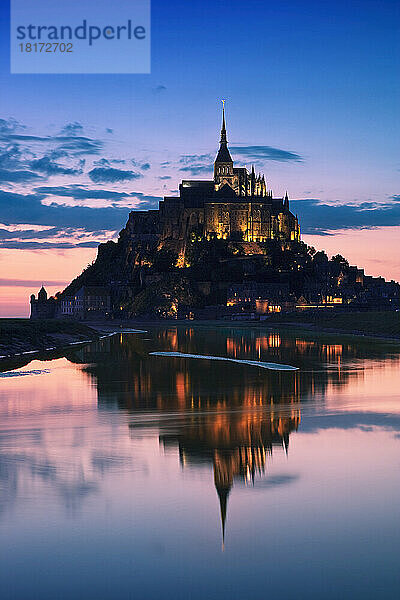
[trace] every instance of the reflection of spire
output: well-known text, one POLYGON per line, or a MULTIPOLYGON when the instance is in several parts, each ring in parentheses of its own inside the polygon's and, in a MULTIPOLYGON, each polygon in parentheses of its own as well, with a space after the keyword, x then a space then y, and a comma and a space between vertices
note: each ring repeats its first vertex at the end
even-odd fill
POLYGON ((227 501, 232 485, 232 457, 229 455, 215 451, 214 458, 214 481, 220 503, 220 507, 222 531, 222 549, 224 549, 225 531, 225 527, 227 511, 227 501))
POLYGON ((228 487, 217 487, 217 491, 220 503, 221 524, 222 528, 222 549, 224 550, 225 533, 225 529, 227 510, 227 502, 230 491, 230 486, 228 487))
MULTIPOLYGON (((266 461, 272 454, 274 448, 279 447, 288 453, 290 432, 296 431, 300 422, 300 409, 292 406, 289 414, 286 408, 273 407, 265 413, 251 410, 236 411, 218 414, 210 413, 205 417, 193 418, 176 432, 159 436, 165 447, 179 442, 179 451, 182 467, 194 466, 212 461, 215 488, 218 495, 220 510, 222 541, 222 548, 224 548, 229 494, 235 482, 239 480, 245 485, 255 483, 256 478, 266 475, 266 461)), ((259 406, 259 398, 265 397, 250 388, 241 401, 250 407, 259 406)))

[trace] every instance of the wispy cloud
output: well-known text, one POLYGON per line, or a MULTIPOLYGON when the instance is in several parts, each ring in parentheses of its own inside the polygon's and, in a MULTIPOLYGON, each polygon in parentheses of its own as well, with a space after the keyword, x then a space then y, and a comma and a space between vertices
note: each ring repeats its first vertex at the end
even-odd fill
POLYGON ((195 176, 201 174, 212 173, 212 167, 203 165, 195 165, 191 166, 188 166, 180 168, 180 172, 185 172, 195 176))
POLYGON ((30 181, 41 179, 39 175, 31 171, 27 170, 9 170, 0 168, 0 182, 13 183, 21 183, 32 182, 30 181))
POLYGON ((206 154, 198 154, 182 155, 179 160, 179 164, 189 165, 196 164, 201 163, 199 164, 209 165, 213 163, 213 156, 210 152, 206 154))
MULTIPOLYGON (((0 248, 57 248, 94 247, 108 235, 113 235, 123 227, 130 211, 158 208, 159 196, 124 189, 124 185, 152 174, 149 156, 107 157, 105 142, 85 133, 83 125, 77 122, 68 123, 54 134, 44 135, 31 134, 30 130, 13 119, 0 119, 0 185, 0 224, 0 248)), ((400 193, 380 203, 368 201, 361 203, 329 203, 316 199, 291 200, 291 210, 298 213, 303 233, 325 235, 341 229, 358 229, 400 225, 400 193)), ((182 172, 182 177, 192 176, 211 177, 215 153, 181 155, 161 162, 159 168, 182 172)), ((257 162, 271 160, 285 162, 300 163, 303 159, 298 153, 268 146, 238 146, 231 147, 232 153, 257 162)), ((166 170, 154 174, 155 181, 171 181, 171 175, 166 170)), ((172 195, 178 190, 171 190, 172 195)))
POLYGON ((33 170, 43 173, 50 176, 53 175, 79 175, 83 173, 84 161, 81 161, 79 168, 64 167, 58 164, 51 160, 49 156, 43 156, 42 158, 31 161, 30 166, 33 170))
MULTIPOLYGON (((303 158, 298 154, 289 151, 267 146, 232 146, 230 149, 232 153, 237 155, 244 160, 254 161, 257 165, 261 165, 264 161, 295 162, 302 162, 303 158)), ((214 156, 211 152, 206 154, 201 154, 185 155, 181 156, 178 162, 180 171, 189 173, 195 176, 202 174, 212 173, 213 168, 214 156)))
POLYGON ((118 184, 128 183, 144 177, 144 173, 150 171, 151 165, 146 157, 136 159, 104 156, 105 144, 103 140, 86 134, 83 125, 78 122, 67 123, 55 133, 37 134, 14 119, 0 119, 0 183, 4 187, 0 191, 0 248, 57 248, 96 247, 100 241, 114 236, 124 225, 130 210, 156 208, 161 197, 118 188, 118 184), (110 183, 115 189, 104 189, 103 183, 110 183), (90 164, 85 175, 86 161, 90 164), (68 183, 60 185, 61 178, 68 183))
POLYGON ((130 162, 131 162, 131 165, 138 168, 143 171, 147 171, 150 170, 151 166, 149 162, 143 162, 132 158, 130 162))
POLYGON ((161 197, 149 195, 138 192, 123 193, 104 190, 88 190, 79 186, 43 186, 28 194, 24 194, 0 190, 0 248, 55 248, 96 247, 100 242, 114 236, 124 225, 131 210, 157 208, 161 197), (68 198, 75 198, 79 201, 85 199, 97 199, 111 201, 110 206, 94 206, 62 204, 52 201, 53 195, 68 198))
POLYGON ((96 167, 87 173, 91 180, 96 183, 110 183, 120 182, 138 179, 144 175, 140 173, 129 170, 124 170, 108 167, 109 168, 101 167, 96 167))
POLYGON ((44 283, 48 286, 58 286, 62 287, 68 282, 59 280, 47 280, 44 282, 42 280, 26 279, 23 280, 19 279, 10 279, 0 278, 0 287, 27 287, 31 288, 40 287, 44 283))
POLYGON ((0 135, 4 136, 13 133, 19 129, 23 128, 21 124, 16 120, 12 118, 6 119, 4 119, 0 118, 0 135))
POLYGON ((15 249, 43 250, 44 249, 63 249, 86 248, 97 248, 100 242, 99 241, 85 242, 52 242, 20 241, 10 242, 4 243, 0 241, 0 248, 15 249))
POLYGON ((88 231, 84 228, 72 227, 42 227, 40 228, 28 225, 18 227, 14 226, 1 225, 0 230, 0 248, 15 249, 39 249, 60 248, 65 249, 77 247, 97 247, 99 243, 106 241, 116 236, 117 231, 114 231, 106 229, 94 231, 88 231))
POLYGON ((298 154, 293 152, 272 147, 263 145, 261 146, 251 145, 253 146, 233 146, 230 148, 232 152, 240 156, 242 156, 251 160, 261 160, 285 162, 291 161, 294 162, 302 162, 304 159, 298 154))
POLYGON ((46 196, 38 193, 24 194, 0 190, 0 222, 7 224, 16 224, 20 223, 46 225, 61 227, 69 226, 77 228, 84 226, 87 231, 95 231, 101 229, 119 229, 123 223, 129 211, 129 208, 119 208, 115 206, 104 208, 75 207, 51 204, 47 205, 42 203, 46 196))
POLYGON ((35 192, 49 196, 57 196, 73 198, 77 200, 92 199, 99 199, 113 201, 118 201, 122 199, 126 199, 130 195, 125 192, 120 192, 101 189, 90 189, 86 187, 75 184, 67 186, 43 186, 34 188, 35 192))
POLYGON ((80 136, 82 135, 84 130, 83 125, 78 122, 72 122, 74 123, 69 123, 64 126, 61 131, 62 136, 63 135, 72 136, 80 136))
POLYGON ((179 160, 179 169, 181 172, 188 173, 194 176, 204 174, 211 174, 213 169, 213 155, 210 153, 206 154, 202 154, 182 155, 179 160))
POLYGON ((317 199, 304 199, 291 201, 291 210, 299 215, 302 232, 308 234, 328 235, 333 231, 343 229, 364 229, 389 226, 396 226, 400 225, 400 195, 394 195, 387 201, 383 203, 378 203, 369 201, 358 204, 330 204, 324 203, 317 199))
POLYGON ((64 151, 69 154, 75 156, 87 154, 98 154, 103 147, 103 142, 99 140, 91 139, 87 137, 79 136, 63 136, 59 135, 51 136, 42 136, 22 134, 11 133, 0 137, 5 141, 12 142, 33 142, 44 143, 54 145, 59 149, 64 151))
POLYGON ((84 130, 82 125, 78 123, 70 123, 65 125, 58 134, 39 135, 27 133, 27 128, 14 119, 0 119, 0 144, 5 145, 11 144, 18 145, 34 144, 45 145, 59 152, 63 152, 65 156, 95 155, 99 153, 104 145, 103 141, 83 134, 84 130))
POLYGON ((123 164, 127 163, 125 159, 112 159, 100 158, 102 159, 95 160, 93 161, 93 165, 103 167, 109 167, 113 165, 114 164, 123 164))

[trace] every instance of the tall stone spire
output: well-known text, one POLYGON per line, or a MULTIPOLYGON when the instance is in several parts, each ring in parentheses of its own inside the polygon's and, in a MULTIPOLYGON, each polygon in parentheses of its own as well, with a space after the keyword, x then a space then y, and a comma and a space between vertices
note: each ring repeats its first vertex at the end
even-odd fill
POLYGON ((223 107, 222 116, 222 121, 221 136, 220 143, 223 144, 221 143, 227 144, 226 124, 225 123, 225 100, 222 100, 223 107))
POLYGON ((215 163, 229 163, 233 164, 233 162, 227 146, 227 138, 225 116, 225 100, 222 100, 223 105, 222 116, 222 123, 221 132, 220 147, 216 158, 215 163))

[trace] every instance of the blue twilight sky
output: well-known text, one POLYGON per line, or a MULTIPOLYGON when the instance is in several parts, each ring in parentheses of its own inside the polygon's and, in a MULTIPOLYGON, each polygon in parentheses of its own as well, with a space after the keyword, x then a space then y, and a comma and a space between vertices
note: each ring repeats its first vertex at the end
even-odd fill
POLYGON ((9 3, 1 0, 0 63, 0 227, 0 247, 7 250, 94 248, 100 240, 110 238, 123 226, 128 211, 136 206, 156 206, 159 197, 175 192, 181 178, 208 178, 218 145, 220 124, 220 98, 227 99, 228 137, 234 160, 263 171, 276 196, 288 190, 294 212, 298 212, 304 234, 325 235, 343 229, 400 226, 400 2, 396 0, 298 1, 152 0, 152 75, 9 75, 9 3))

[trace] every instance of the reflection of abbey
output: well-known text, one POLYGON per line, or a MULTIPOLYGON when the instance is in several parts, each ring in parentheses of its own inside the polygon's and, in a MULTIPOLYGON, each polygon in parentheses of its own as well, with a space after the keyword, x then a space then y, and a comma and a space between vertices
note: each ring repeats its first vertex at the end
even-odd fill
POLYGON ((283 241, 292 241, 301 239, 297 218, 289 211, 289 200, 287 195, 283 198, 273 198, 272 191, 268 189, 264 175, 256 175, 253 167, 250 173, 245 167, 235 167, 228 148, 225 120, 225 111, 223 111, 220 147, 215 160, 213 180, 183 180, 179 187, 180 195, 176 197, 166 197, 160 203, 159 210, 132 212, 128 226, 133 234, 147 233, 158 233, 163 240, 174 240, 184 242, 191 233, 208 238, 212 236, 225 239, 230 238, 247 241, 266 241, 272 239, 279 239, 283 241))
MULTIPOLYGON (((355 385, 362 376, 362 370, 340 368, 343 362, 362 360, 365 355, 371 356, 371 346, 333 343, 316 344, 314 339, 305 339, 252 329, 212 328, 205 330, 189 327, 153 328, 151 334, 158 349, 176 351, 183 348, 190 353, 206 351, 206 347, 214 348, 213 352, 234 358, 251 359, 256 356, 262 361, 272 358, 279 362, 283 351, 292 364, 302 364, 304 368, 295 372, 270 371, 267 376, 254 377, 253 367, 249 368, 203 360, 180 360, 167 366, 164 358, 148 356, 149 335, 116 335, 70 352, 67 359, 81 365, 97 390, 98 405, 101 411, 120 409, 126 414, 156 410, 161 415, 169 414, 175 417, 159 421, 160 442, 167 452, 177 448, 182 468, 192 470, 212 466, 214 484, 219 498, 223 537, 224 536, 229 496, 235 485, 261 485, 260 480, 273 475, 272 458, 288 452, 290 437, 299 429, 301 420, 301 400, 315 393, 322 400, 330 388, 342 389, 351 384, 355 385), (315 365, 322 361, 329 362, 332 368, 325 370, 315 369, 315 365), (119 366, 115 373, 116 361, 119 366)), ((138 423, 134 421, 130 424, 134 436, 138 431, 138 423)), ((275 485, 273 479, 264 483, 266 487, 275 485)), ((290 477, 280 479, 280 484, 291 481, 290 477)), ((381 352, 377 346, 376 357, 381 352)))

